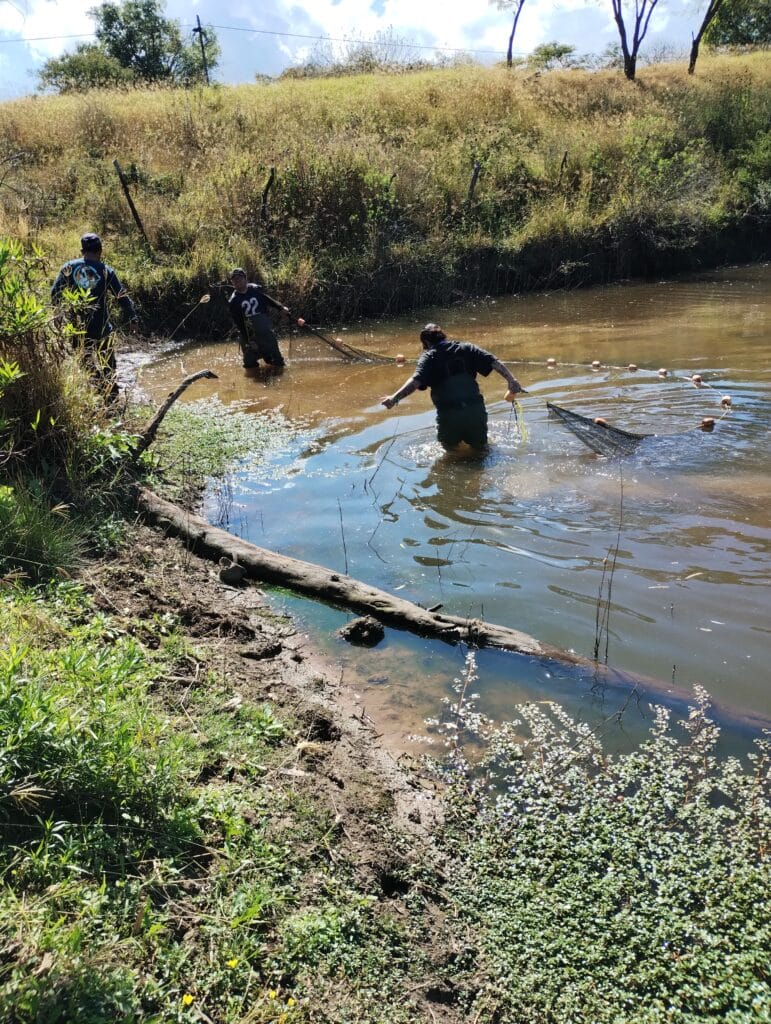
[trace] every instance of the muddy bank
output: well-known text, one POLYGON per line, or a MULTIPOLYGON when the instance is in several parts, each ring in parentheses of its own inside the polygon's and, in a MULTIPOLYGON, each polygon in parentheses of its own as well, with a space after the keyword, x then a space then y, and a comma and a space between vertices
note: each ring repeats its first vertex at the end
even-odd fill
MULTIPOLYGON (((92 590, 97 606, 124 621, 138 620, 145 624, 139 639, 150 647, 157 646, 159 624, 165 615, 180 622, 191 644, 214 655, 219 672, 228 679, 234 708, 241 700, 268 701, 280 710, 288 710, 304 724, 293 755, 284 768, 287 776, 329 803, 345 822, 350 818, 356 833, 363 804, 387 805, 400 828, 425 839, 439 811, 430 782, 415 775, 399 752, 382 744, 374 722, 353 690, 341 684, 337 667, 319 656, 293 622, 271 609, 262 591, 254 585, 228 586, 220 581, 217 565, 196 556, 181 543, 146 526, 135 525, 128 547, 84 572, 84 583, 92 590)), ((183 708, 186 686, 199 685, 195 666, 189 666, 189 678, 184 669, 175 677, 172 700, 183 708)), ((213 764, 210 777, 216 777, 219 768, 213 764)), ((358 835, 356 842, 366 842, 366 836, 358 835)))

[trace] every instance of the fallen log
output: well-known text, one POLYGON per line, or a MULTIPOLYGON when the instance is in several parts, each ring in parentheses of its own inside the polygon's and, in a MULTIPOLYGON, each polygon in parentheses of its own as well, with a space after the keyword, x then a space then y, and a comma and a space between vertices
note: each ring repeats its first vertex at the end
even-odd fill
POLYGON ((451 644, 465 643, 476 648, 492 647, 577 664, 583 660, 575 655, 547 645, 520 631, 474 619, 442 614, 427 609, 324 567, 260 548, 208 523, 204 520, 159 497, 147 488, 140 488, 138 494, 140 509, 150 521, 163 527, 166 531, 184 539, 196 553, 218 560, 227 556, 244 567, 247 577, 263 582, 277 585, 342 608, 373 616, 385 624, 407 630, 422 636, 432 636, 451 644))
MULTIPOLYGON (((384 624, 455 645, 462 643, 475 649, 490 648, 508 651, 576 669, 577 679, 600 686, 612 686, 643 699, 685 709, 693 702, 693 692, 671 686, 659 680, 618 670, 537 640, 525 633, 502 625, 432 611, 324 567, 260 548, 208 523, 203 519, 161 498, 148 488, 137 487, 138 507, 149 522, 184 540, 191 550, 216 562, 222 558, 230 559, 244 568, 246 577, 265 583, 277 585, 331 605, 374 617, 384 624)), ((739 728, 756 730, 769 727, 769 719, 739 709, 714 705, 721 721, 739 728)))

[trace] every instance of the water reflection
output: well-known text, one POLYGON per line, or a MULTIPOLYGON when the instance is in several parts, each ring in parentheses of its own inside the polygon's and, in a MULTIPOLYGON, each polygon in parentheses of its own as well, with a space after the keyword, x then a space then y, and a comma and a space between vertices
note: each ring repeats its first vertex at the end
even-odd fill
MULTIPOLYGON (((422 312, 418 318, 353 330, 345 336, 353 345, 387 353, 417 353, 417 328, 428 319, 439 319, 450 332, 491 349, 511 364, 531 395, 521 401, 525 424, 517 423, 494 381, 482 381, 490 414, 491 453, 478 460, 444 454, 436 440, 428 395, 417 394, 393 416, 378 405, 405 377, 404 367, 342 363, 304 338, 285 346, 291 366, 282 376, 246 378, 235 344, 185 346, 148 369, 141 380, 147 390, 165 394, 182 375, 209 365, 221 378, 195 391, 248 410, 278 409, 311 425, 314 438, 301 437, 260 466, 235 475, 228 498, 231 528, 258 544, 338 569, 427 606, 439 603, 454 614, 486 617, 589 656, 594 646, 598 595, 605 561, 618 543, 610 604, 609 651, 611 664, 685 688, 698 681, 724 703, 771 715, 771 696, 766 681, 771 533, 768 435, 771 267, 752 267, 692 280, 520 298, 422 312), (649 437, 629 459, 599 459, 546 413, 546 399, 649 437), (711 434, 696 429, 706 414, 719 421, 711 434), (719 401, 728 392, 734 407, 726 414, 719 401), (693 386, 692 373, 702 374, 704 387, 693 386)), ((382 705, 398 692, 405 731, 414 725, 402 704, 430 709, 456 672, 456 656, 406 638, 393 639, 354 669, 355 655, 332 645, 366 695, 371 691, 382 705)), ((597 700, 591 682, 519 659, 484 657, 486 711, 504 710, 523 697, 568 699, 587 716, 597 700)), ((605 685, 599 715, 611 708, 605 685)))

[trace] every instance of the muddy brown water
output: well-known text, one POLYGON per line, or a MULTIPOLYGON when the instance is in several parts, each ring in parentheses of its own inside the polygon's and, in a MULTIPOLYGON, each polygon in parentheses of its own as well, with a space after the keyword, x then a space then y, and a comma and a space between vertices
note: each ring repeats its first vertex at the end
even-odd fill
MULTIPOLYGON (((197 384, 186 397, 255 412, 277 410, 299 425, 295 435, 259 464, 236 468, 225 488, 213 486, 205 506, 209 519, 260 545, 331 567, 427 606, 509 625, 591 658, 596 643, 611 665, 689 692, 695 682, 736 713, 771 717, 769 674, 771 498, 769 456, 771 321, 771 265, 755 265, 671 281, 487 300, 337 332, 356 347, 413 360, 418 356, 417 332, 426 320, 440 321, 450 335, 485 346, 509 364, 530 394, 520 402, 521 420, 502 399, 505 383, 494 374, 482 383, 490 414, 491 450, 482 460, 446 456, 436 443, 428 394, 414 394, 389 414, 378 401, 409 377, 409 365, 346 364, 314 337, 282 339, 289 366, 281 375, 246 375, 234 341, 183 345, 150 361, 140 372, 139 385, 158 401, 187 373, 210 367, 221 379, 197 384), (547 400, 652 436, 632 457, 598 458, 546 414, 547 400), (719 421, 709 435, 694 429, 706 415, 719 421), (613 564, 608 623, 598 595, 606 597, 613 564), (733 399, 727 415, 719 400, 726 393, 733 399), (705 383, 697 388, 689 378, 698 372, 705 383)), ((343 678, 377 714, 379 727, 397 737, 426 732, 423 720, 438 716, 464 654, 392 631, 377 649, 360 653, 329 636, 348 616, 286 596, 284 604, 340 663, 343 678)), ((596 687, 591 679, 522 658, 487 651, 478 656, 481 708, 500 719, 522 699, 559 700, 581 717, 599 721, 625 706, 629 719, 647 720, 647 699, 596 687)))

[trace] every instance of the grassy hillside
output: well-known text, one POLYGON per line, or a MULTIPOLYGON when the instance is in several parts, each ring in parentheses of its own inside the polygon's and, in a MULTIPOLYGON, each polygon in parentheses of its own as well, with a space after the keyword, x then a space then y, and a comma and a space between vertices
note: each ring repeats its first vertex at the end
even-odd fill
MULTIPOLYGON (((490 292, 571 285, 763 255, 771 211, 771 67, 763 56, 705 59, 692 79, 679 64, 645 69, 634 84, 616 72, 565 71, 540 74, 471 67, 394 77, 368 76, 174 92, 156 91, 24 99, 0 106, 0 233, 38 243, 56 260, 75 255, 83 229, 99 230, 150 321, 157 325, 237 263, 249 267, 294 306, 312 315, 345 319, 446 300, 455 292, 490 292), (116 156, 131 177, 133 194, 153 244, 153 256, 144 252, 111 164, 116 156), (261 196, 271 167, 277 170, 264 215, 261 196), (467 201, 473 161, 482 165, 473 200, 467 201)), ((225 312, 221 302, 202 310, 198 330, 225 312)))

